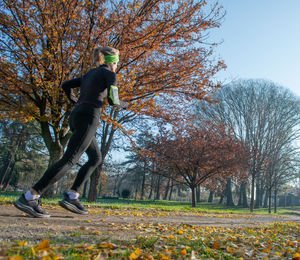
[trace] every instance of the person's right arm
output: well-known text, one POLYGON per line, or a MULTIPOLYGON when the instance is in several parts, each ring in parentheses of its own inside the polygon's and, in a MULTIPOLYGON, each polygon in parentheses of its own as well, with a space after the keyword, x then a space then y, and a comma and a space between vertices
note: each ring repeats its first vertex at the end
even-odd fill
POLYGON ((62 87, 69 100, 74 104, 77 102, 77 99, 74 93, 73 92, 73 88, 79 88, 81 84, 81 78, 74 78, 76 79, 68 80, 63 82, 62 87))

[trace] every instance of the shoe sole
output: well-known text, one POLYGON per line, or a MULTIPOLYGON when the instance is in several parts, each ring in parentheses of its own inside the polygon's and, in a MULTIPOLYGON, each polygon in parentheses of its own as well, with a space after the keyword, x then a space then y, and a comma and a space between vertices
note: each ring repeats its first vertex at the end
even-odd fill
POLYGON ((59 201, 59 205, 65 209, 74 213, 79 214, 85 215, 89 213, 86 211, 82 211, 77 208, 77 207, 72 204, 67 202, 68 201, 59 201))
POLYGON ((40 218, 46 218, 50 217, 50 215, 40 214, 36 212, 30 207, 18 201, 16 201, 13 203, 15 207, 29 215, 33 217, 40 218))

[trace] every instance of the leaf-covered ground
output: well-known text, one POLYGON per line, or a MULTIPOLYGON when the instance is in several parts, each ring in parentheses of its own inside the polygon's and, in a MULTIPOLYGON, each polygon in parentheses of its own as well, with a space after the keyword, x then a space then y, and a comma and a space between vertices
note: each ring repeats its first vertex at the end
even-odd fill
POLYGON ((56 206, 46 206, 53 216, 48 219, 37 219, 28 217, 9 204, 0 206, 0 259, 123 259, 274 259, 295 259, 300 260, 300 216, 291 216, 236 214, 210 214, 199 212, 165 211, 157 209, 137 209, 123 208, 117 209, 91 208, 89 216, 79 216, 68 212, 56 206))

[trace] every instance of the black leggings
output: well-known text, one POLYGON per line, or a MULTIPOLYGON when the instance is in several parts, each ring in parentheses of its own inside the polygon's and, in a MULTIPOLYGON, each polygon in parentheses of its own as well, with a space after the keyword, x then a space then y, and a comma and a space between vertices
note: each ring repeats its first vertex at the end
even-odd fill
POLYGON ((97 144, 95 136, 100 116, 100 109, 90 104, 82 104, 75 107, 71 113, 69 120, 71 132, 73 132, 68 144, 67 148, 62 158, 47 169, 42 177, 32 188, 40 194, 41 194, 51 185, 58 181, 73 165, 77 163, 84 152, 88 155, 88 160, 80 169, 77 175, 74 183, 71 189, 75 191, 78 191, 80 187, 95 169, 101 162, 101 153, 97 144))

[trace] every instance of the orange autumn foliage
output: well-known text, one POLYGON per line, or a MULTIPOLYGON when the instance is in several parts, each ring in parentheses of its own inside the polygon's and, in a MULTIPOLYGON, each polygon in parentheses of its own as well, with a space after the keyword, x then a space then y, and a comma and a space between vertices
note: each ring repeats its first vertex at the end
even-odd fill
POLYGON ((160 93, 167 93, 172 97, 197 98, 201 99, 208 98, 218 86, 211 81, 211 77, 224 66, 222 61, 213 62, 210 58, 212 54, 212 49, 200 44, 206 36, 206 31, 211 28, 219 27, 222 16, 221 9, 216 5, 208 8, 205 1, 164 1, 160 0, 150 1, 109 1, 97 0, 92 2, 68 0, 62 1, 27 1, 13 0, 1 3, 0 22, 1 26, 0 73, 3 86, 1 90, 0 107, 3 112, 2 117, 16 118, 20 117, 25 120, 36 119, 40 121, 46 121, 56 129, 60 129, 66 112, 71 110, 61 89, 61 81, 84 74, 90 68, 92 51, 96 46, 111 45, 121 50, 121 61, 118 73, 121 98, 132 101, 130 109, 134 112, 156 115, 158 107, 153 98, 160 93))
MULTIPOLYGON (((177 113, 171 108, 184 100, 199 99, 209 99, 220 85, 211 79, 217 72, 225 67, 223 61, 212 59, 214 44, 203 44, 209 30, 220 26, 224 13, 218 3, 209 5, 205 1, 183 0, 96 0, 92 1, 58 0, 9 0, 0 2, 0 104, 1 118, 28 120, 36 120, 40 123, 43 138, 53 161, 61 156, 70 136, 68 125, 68 116, 72 108, 61 88, 62 82, 68 79, 81 76, 91 68, 93 48, 100 46, 114 46, 120 50, 120 62, 118 70, 118 83, 121 100, 131 101, 128 110, 139 115, 144 114, 156 117, 176 117, 177 113), (164 95, 164 104, 169 105, 169 110, 165 111, 162 105, 157 103, 156 97, 164 95)), ((117 129, 121 126, 114 117, 110 121, 117 129)))

